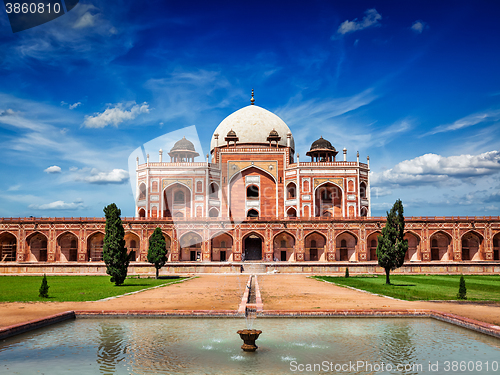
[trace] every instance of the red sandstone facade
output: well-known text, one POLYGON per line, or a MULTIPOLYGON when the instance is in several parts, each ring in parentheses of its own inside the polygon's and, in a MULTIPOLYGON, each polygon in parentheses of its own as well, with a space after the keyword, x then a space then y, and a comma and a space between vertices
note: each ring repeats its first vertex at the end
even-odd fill
MULTIPOLYGON (((211 162, 193 162, 198 155, 189 139, 183 138, 169 151, 170 162, 163 161, 163 151, 159 150, 159 161, 150 161, 149 155, 143 164, 137 163, 136 218, 124 219, 126 247, 136 262, 146 262, 149 239, 156 227, 161 227, 166 238, 170 262, 236 262, 253 260, 271 262, 376 262, 377 237, 385 223, 385 218, 375 218, 370 215, 369 157, 366 163, 346 160, 347 150, 343 149, 343 161, 336 160, 337 150, 321 136, 306 154, 312 161, 299 161, 299 155, 295 155, 294 139, 288 127, 278 116, 253 104, 253 97, 252 104, 228 116, 216 129, 211 140, 211 162)), ((0 263, 45 262, 52 263, 101 262, 105 222, 103 218, 59 218, 50 219, 21 218, 17 219, 0 219, 0 263)), ((409 243, 407 262, 426 262, 499 261, 500 217, 454 217, 430 218, 408 217, 406 221, 406 237, 409 243)))

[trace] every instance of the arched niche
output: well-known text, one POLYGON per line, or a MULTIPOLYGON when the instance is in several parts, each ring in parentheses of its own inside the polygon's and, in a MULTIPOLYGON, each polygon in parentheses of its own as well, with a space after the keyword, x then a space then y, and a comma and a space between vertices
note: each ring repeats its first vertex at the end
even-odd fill
POLYGON ((57 240, 57 244, 59 256, 59 261, 64 262, 73 262, 78 260, 78 246, 79 242, 78 238, 74 233, 66 232, 59 236, 57 240))
POLYGON ((367 239, 367 260, 372 261, 376 261, 378 260, 376 252, 378 244, 378 236, 381 235, 381 232, 375 232, 371 234, 370 234, 367 239))
POLYGON ((295 245, 295 240, 294 236, 287 232, 281 232, 274 237, 273 242, 273 253, 274 251, 273 257, 274 261, 289 261, 293 260, 294 249, 295 245))
POLYGON ((163 192, 163 216, 168 218, 173 217, 182 217, 187 218, 191 217, 191 192, 189 188, 183 184, 179 183, 173 183, 166 188, 163 192))
POLYGON ((446 261, 453 260, 452 252, 453 253, 451 237, 450 235, 441 231, 439 231, 432 234, 430 238, 431 252, 431 261, 446 261))
POLYGON ((100 232, 96 232, 89 236, 87 240, 87 260, 94 262, 103 260, 103 255, 102 257, 103 250, 104 238, 104 234, 100 232))
POLYGON ((336 185, 328 182, 317 187, 314 194, 315 200, 315 217, 342 217, 342 190, 336 185))
POLYGON ((344 232, 336 237, 336 259, 342 261, 356 261, 356 251, 358 240, 356 236, 349 232, 344 232))
POLYGON ((0 234, 0 262, 13 262, 17 260, 17 238, 12 234, 7 232, 3 232, 5 233, 0 234))
POLYGON ((38 232, 36 232, 28 236, 26 240, 29 252, 28 261, 45 262, 48 260, 48 240, 46 236, 38 232))
POLYGON ((312 232, 307 235, 304 240, 305 248, 305 254, 304 261, 325 261, 326 243, 326 237, 322 234, 318 232, 312 232))
POLYGON ((181 253, 180 255, 181 261, 200 261, 201 257, 202 237, 198 234, 194 232, 188 232, 181 237, 180 240, 181 253))
POLYGON ((405 261, 417 261, 421 260, 420 255, 420 238, 415 234, 411 232, 406 232, 408 233, 405 233, 404 237, 408 242, 408 248, 407 252, 405 256, 405 261))
POLYGON ((212 261, 219 261, 223 262, 228 261, 233 261, 233 240, 231 236, 227 233, 220 233, 211 239, 211 245, 212 255, 211 257, 212 261))
POLYGON ((483 238, 480 234, 474 231, 471 231, 464 234, 461 239, 461 259, 464 261, 476 261, 483 260, 482 254, 483 238))
POLYGON ((139 236, 132 232, 126 232, 124 238, 125 242, 125 246, 130 257, 130 261, 134 262, 136 261, 140 261, 140 240, 139 236))

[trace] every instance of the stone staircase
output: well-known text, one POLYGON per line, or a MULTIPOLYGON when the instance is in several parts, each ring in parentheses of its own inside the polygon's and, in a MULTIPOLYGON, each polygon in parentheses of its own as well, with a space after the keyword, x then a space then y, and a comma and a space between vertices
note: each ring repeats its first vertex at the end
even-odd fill
POLYGON ((243 265, 243 272, 241 273, 248 274, 253 274, 266 273, 266 264, 264 263, 254 263, 244 262, 243 265))

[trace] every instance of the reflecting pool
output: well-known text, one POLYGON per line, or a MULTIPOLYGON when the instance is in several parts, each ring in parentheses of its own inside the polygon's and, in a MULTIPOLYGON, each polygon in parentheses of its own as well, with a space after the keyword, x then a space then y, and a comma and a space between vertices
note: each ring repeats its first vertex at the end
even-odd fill
POLYGON ((89 319, 81 318, 1 341, 0 346, 0 373, 14 374, 246 374, 326 373, 387 374, 439 374, 468 373, 472 365, 474 373, 500 374, 500 340, 428 318, 257 318, 253 327, 263 331, 257 342, 259 348, 254 354, 241 351, 241 340, 236 331, 245 327, 244 319, 228 318, 117 318, 89 319), (468 366, 468 370, 460 371, 460 366, 468 366))

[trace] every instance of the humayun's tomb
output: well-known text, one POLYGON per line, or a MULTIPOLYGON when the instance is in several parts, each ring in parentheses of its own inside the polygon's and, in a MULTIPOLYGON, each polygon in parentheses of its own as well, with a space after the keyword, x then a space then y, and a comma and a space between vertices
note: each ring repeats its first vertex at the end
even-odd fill
MULTIPOLYGON (((136 214, 134 218, 123 218, 126 246, 132 255, 129 273, 154 274, 154 269, 146 260, 150 237, 157 226, 161 227, 167 241, 168 261, 162 272, 238 272, 242 269, 257 271, 334 273, 343 271, 347 265, 354 272, 382 272, 376 261, 377 237, 385 223, 385 217, 371 217, 369 157, 362 163, 358 154, 355 161, 348 161, 346 148, 340 154, 329 141, 319 137, 301 159, 295 149, 294 138, 288 126, 276 115, 254 104, 253 92, 251 104, 229 115, 215 129, 206 161, 194 162, 199 155, 187 134, 175 144, 166 157, 161 149, 155 158, 148 156, 142 165, 137 161, 137 183, 136 214)), ((105 218, 2 218, 0 222, 0 273, 105 273, 102 252, 105 218)), ((405 265, 396 272, 485 273, 499 273, 500 221, 498 217, 406 217, 406 234, 409 244, 405 265)))

